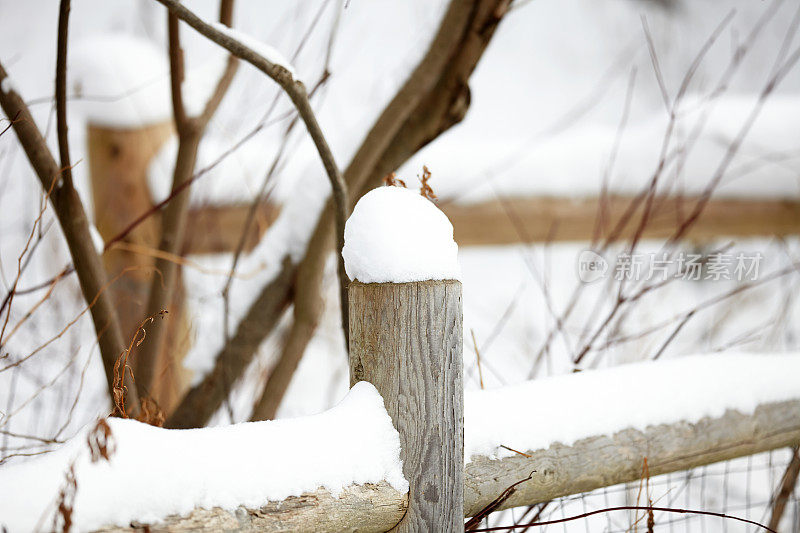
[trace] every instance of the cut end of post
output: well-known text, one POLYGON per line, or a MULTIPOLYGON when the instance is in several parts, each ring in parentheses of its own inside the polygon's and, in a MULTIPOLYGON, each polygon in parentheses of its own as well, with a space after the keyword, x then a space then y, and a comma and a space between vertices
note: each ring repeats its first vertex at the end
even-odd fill
POLYGON ((345 243, 342 253, 348 278, 365 283, 404 283, 431 280, 457 280, 461 277, 457 258, 458 248, 453 238, 453 226, 445 215, 429 200, 414 191, 400 187, 384 186, 372 190, 359 200, 345 226, 345 243))

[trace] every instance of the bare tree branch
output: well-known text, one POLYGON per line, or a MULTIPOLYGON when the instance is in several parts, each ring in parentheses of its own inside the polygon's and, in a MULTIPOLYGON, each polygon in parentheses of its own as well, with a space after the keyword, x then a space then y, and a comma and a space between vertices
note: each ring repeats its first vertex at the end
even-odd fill
MULTIPOLYGON (((56 162, 21 96, 13 89, 0 92, 0 106, 13 123, 13 127, 24 150, 45 191, 52 191, 49 197, 65 237, 84 298, 91 306, 91 312, 110 392, 113 388, 115 361, 125 348, 116 312, 110 297, 104 290, 107 285, 106 275, 90 234, 88 220, 79 196, 71 185, 61 180, 62 170, 56 162)), ((134 390, 129 390, 126 400, 126 408, 129 413, 138 413, 138 396, 134 390)), ((9 77, 0 63, 0 84, 9 77)), ((66 28, 59 32, 66 40, 66 28)))
MULTIPOLYGON (((153 316, 170 305, 175 298, 179 266, 165 257, 179 253, 183 243, 189 209, 190 185, 196 162, 199 143, 210 120, 220 104, 235 75, 239 61, 230 55, 227 65, 201 115, 197 117, 189 117, 186 111, 182 91, 182 83, 184 79, 184 57, 180 42, 179 18, 170 12, 167 17, 168 23, 170 78, 173 114, 179 141, 173 177, 172 191, 182 190, 166 206, 163 217, 159 251, 164 253, 156 259, 156 270, 160 275, 153 275, 145 316, 153 316)), ((162 323, 154 325, 147 341, 141 345, 137 363, 137 381, 146 390, 152 387, 160 357, 179 358, 179 353, 173 353, 172 347, 164 349, 166 325, 162 323)), ((232 22, 234 0, 220 0, 220 22, 229 27, 232 22)))
POLYGON ((68 138, 66 85, 67 59, 68 25, 71 6, 70 0, 60 0, 59 15, 57 45, 57 57, 55 87, 55 103, 57 119, 57 134, 62 173, 62 181, 66 186, 73 187, 68 138))
MULTIPOLYGON (((441 23, 439 32, 426 56, 408 80, 416 79, 421 71, 435 79, 424 83, 420 80, 419 85, 431 87, 427 93, 415 95, 412 100, 406 92, 408 82, 391 102, 369 134, 344 174, 351 189, 358 192, 356 199, 378 184, 383 176, 397 168, 412 155, 439 135, 462 120, 469 105, 468 80, 506 10, 508 2, 491 0, 474 2, 453 1, 441 23), (386 133, 376 126, 383 121, 395 131, 389 139, 380 143, 384 150, 376 156, 365 152, 365 146, 375 146, 386 133), (387 114, 406 117, 395 128, 387 114), (414 107, 403 110, 401 102, 414 101, 414 107), (441 70, 431 73, 429 62, 437 64, 441 70), (449 47, 450 55, 442 59, 443 47, 449 47), (373 168, 364 167, 365 160, 372 161, 373 168), (462 26, 454 25, 459 20, 462 26)), ((330 248, 330 202, 316 228, 298 272, 294 312, 295 320, 281 355, 268 379, 261 397, 255 407, 252 420, 273 418, 307 345, 315 331, 322 307, 320 296, 324 263, 330 248)))
MULTIPOLYGON (((420 148, 463 118, 469 103, 467 81, 508 6, 508 0, 452 0, 427 53, 374 124, 345 172, 351 203, 380 182, 381 177, 398 166, 420 148)), ((333 242, 330 229, 335 216, 335 203, 330 199, 317 223, 301 264, 296 264, 287 256, 277 277, 263 289, 240 323, 235 334, 217 356, 214 370, 198 385, 192 389, 176 411, 166 422, 167 427, 198 427, 203 425, 222 404, 225 395, 205 394, 201 391, 218 391, 222 389, 221 379, 229 384, 238 379, 254 357, 261 343, 271 332, 278 319, 262 322, 263 314, 270 316, 286 309, 291 301, 295 302, 293 325, 284 349, 252 418, 259 418, 276 408, 319 320, 321 309, 320 288, 324 263, 333 242), (241 369, 237 374, 227 371, 241 369)))
MULTIPOLYGON (((226 49, 235 56, 246 61, 272 78, 284 91, 295 106, 309 133, 319 154, 331 184, 336 207, 335 216, 337 235, 337 246, 340 253, 344 243, 344 224, 349 213, 347 187, 320 127, 310 104, 305 86, 301 81, 295 79, 284 66, 273 63, 232 37, 205 22, 184 6, 177 0, 156 0, 168 8, 171 13, 188 24, 210 40, 226 49)), ((342 309, 346 309, 347 278, 344 269, 343 259, 339 258, 338 266, 342 309)), ((343 318, 343 329, 347 332, 346 318, 343 318)))
POLYGON ((772 508, 772 512, 769 523, 771 529, 778 530, 785 508, 797 482, 800 471, 800 449, 796 445, 792 451, 792 457, 782 477, 779 489, 774 501, 772 508))

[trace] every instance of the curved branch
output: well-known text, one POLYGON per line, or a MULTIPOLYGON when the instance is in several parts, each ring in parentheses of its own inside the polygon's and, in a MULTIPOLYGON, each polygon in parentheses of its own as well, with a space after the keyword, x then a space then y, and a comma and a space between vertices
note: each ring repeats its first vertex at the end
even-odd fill
MULTIPOLYGON (((224 32, 205 22, 184 6, 177 0, 155 0, 167 7, 172 14, 185 22, 205 37, 226 49, 233 55, 249 63, 266 74, 281 87, 293 103, 305 125, 315 145, 331 184, 335 206, 335 216, 337 235, 337 246, 340 253, 344 243, 344 225, 349 213, 347 187, 328 144, 317 121, 309 100, 305 85, 297 79, 283 66, 270 61, 224 32)), ((346 292, 347 280, 342 259, 339 259, 339 272, 340 284, 345 288, 340 292, 346 292)), ((342 303, 345 309, 346 299, 342 303)))
MULTIPOLYGON (((384 175, 398 166, 420 148, 463 118, 469 102, 465 97, 466 83, 509 4, 509 0, 451 0, 427 53, 369 131, 345 173, 351 202, 358 199, 384 175)), ((227 384, 237 380, 255 355, 261 343, 272 331, 277 320, 266 323, 260 321, 262 316, 285 310, 291 301, 295 301, 295 321, 284 349, 255 409, 253 418, 270 418, 282 398, 294 371, 317 324, 322 266, 331 249, 330 227, 334 217, 335 204, 329 200, 318 221, 300 266, 286 256, 280 274, 263 289, 240 323, 236 332, 217 356, 214 369, 198 386, 194 387, 166 423, 167 427, 201 427, 222 404, 224 396, 216 394, 203 398, 202 390, 221 390, 220 381, 224 375, 227 384), (228 373, 223 369, 242 369, 236 373, 228 373)))

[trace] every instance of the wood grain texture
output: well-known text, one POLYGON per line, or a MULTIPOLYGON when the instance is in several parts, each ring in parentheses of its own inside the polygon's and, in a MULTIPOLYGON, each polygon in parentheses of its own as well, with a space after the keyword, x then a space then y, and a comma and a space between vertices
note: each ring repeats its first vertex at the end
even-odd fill
POLYGON ((386 408, 400 435, 403 472, 410 485, 409 509, 395 531, 463 531, 463 461, 462 298, 460 281, 447 280, 404 283, 365 284, 354 282, 349 286, 350 318, 350 371, 351 385, 359 381, 371 382, 383 396, 386 408))
MULTIPOLYGON (((667 474, 783 447, 800 445, 800 400, 760 405, 751 416, 729 411, 720 417, 704 419, 694 424, 684 422, 650 427, 645 431, 628 429, 611 436, 597 436, 584 439, 571 446, 556 443, 546 449, 528 452, 531 457, 516 456, 495 460, 477 456, 466 465, 464 481, 464 516, 472 516, 500 495, 504 489, 537 470, 532 480, 518 485, 515 494, 501 505, 500 509, 532 504, 616 484, 640 480, 643 457, 647 457, 651 475, 667 474)), ((171 517, 150 531, 254 531, 276 532, 293 531, 383 531, 391 529, 404 515, 408 496, 399 493, 386 483, 349 487, 337 499, 322 489, 299 497, 271 503, 259 509, 230 511, 197 509, 187 517, 171 517)), ((130 528, 112 528, 103 531, 130 531, 130 528)))
POLYGON ((258 509, 238 508, 232 511, 219 508, 194 510, 189 517, 170 517, 156 525, 132 524, 130 528, 110 527, 98 530, 103 533, 117 533, 134 531, 165 532, 174 533, 194 531, 216 532, 221 531, 235 532, 312 533, 323 531, 374 533, 387 531, 400 521, 407 509, 407 495, 398 492, 385 482, 377 484, 353 485, 345 488, 340 495, 334 496, 327 490, 321 489, 277 502, 271 502, 258 509))
MULTIPOLYGON (((443 201, 438 205, 453 223, 455 239, 460 246, 481 245, 498 245, 525 242, 576 241, 590 241, 595 235, 600 239, 607 238, 622 218, 634 198, 629 196, 611 196, 605 198, 519 197, 468 204, 458 204, 443 201)), ((796 235, 800 226, 800 202, 786 199, 737 199, 715 198, 708 202, 699 218, 687 234, 688 240, 705 241, 726 236, 747 237, 751 236, 796 235)), ((657 196, 654 200, 651 215, 643 234, 643 238, 666 238, 673 234, 683 219, 689 215, 698 201, 696 197, 657 196)), ((640 222, 643 210, 641 203, 617 238, 628 239, 633 235, 640 222)))
POLYGON ((514 494, 499 509, 544 502, 556 498, 641 479, 643 459, 647 457, 650 476, 680 471, 800 443, 800 400, 760 405, 751 416, 730 410, 719 418, 705 418, 695 423, 682 422, 648 427, 645 432, 629 428, 610 436, 597 436, 583 439, 570 446, 554 443, 547 450, 528 451, 530 459, 520 455, 493 461, 486 457, 476 457, 466 466, 465 511, 468 516, 477 512, 497 497, 505 488, 529 475, 531 471, 536 470, 531 481, 520 484, 514 494))

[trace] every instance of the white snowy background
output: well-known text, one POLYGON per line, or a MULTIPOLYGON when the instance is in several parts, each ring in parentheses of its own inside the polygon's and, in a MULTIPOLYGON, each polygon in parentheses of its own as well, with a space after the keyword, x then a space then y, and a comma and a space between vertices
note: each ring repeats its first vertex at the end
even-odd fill
MULTIPOLYGON (((705 188, 779 62, 798 46, 796 3, 750 1, 538 0, 518 2, 505 18, 471 79, 471 107, 464 121, 413 157, 398 175, 414 186, 424 163, 434 172, 431 184, 439 197, 467 203, 505 195, 587 196, 600 194, 628 97, 631 109, 607 184, 612 192, 637 193, 647 184, 656 166, 668 119, 640 20, 645 15, 669 96, 674 99, 683 78, 704 43, 732 9, 735 13, 694 73, 671 147, 685 139, 698 119, 708 112, 704 133, 681 167, 667 169, 663 192, 699 192, 705 188), (740 64, 718 97, 715 90, 741 43, 749 43, 740 64)), ((344 167, 376 117, 426 49, 445 6, 443 1, 411 0, 405 2, 350 0, 344 10, 337 1, 268 2, 239 0, 233 26, 287 58, 310 87, 321 75, 338 9, 340 23, 330 50, 330 80, 312 100, 340 167, 344 167)), ((484 386, 491 388, 572 370, 571 359, 610 310, 613 282, 582 286, 576 275, 576 259, 587 243, 460 248, 458 258, 464 290, 465 373, 469 389, 480 387, 472 333, 480 351, 484 386), (545 341, 576 290, 579 304, 550 343, 545 341)), ((86 121, 124 126, 169 116, 164 9, 146 0, 74 0, 71 19, 71 73, 75 94, 70 106, 70 136, 75 178, 89 212, 92 204, 88 189, 85 137, 86 121), (118 86, 97 78, 92 62, 117 68, 118 86), (127 46, 127 38, 151 43, 150 59, 141 59, 141 44, 127 46)), ((50 448, 13 437, 19 433, 61 441, 108 411, 106 386, 89 318, 84 317, 25 364, 0 372, 0 440, 4 455, 36 453, 50 448)), ((731 350, 757 353, 798 351, 798 275, 790 274, 697 311, 667 347, 662 358, 731 350)), ((306 131, 296 127, 269 191, 284 207, 281 217, 239 267, 231 298, 230 329, 277 268, 282 249, 298 254, 330 187, 306 131)), ((799 199, 800 187, 800 69, 793 69, 771 94, 719 188, 718 197, 799 199)), ((0 0, 0 58, 55 148, 52 94, 58 5, 54 0, 0 0)), ((599 342, 587 358, 587 366, 603 366, 652 358, 687 312, 738 286, 736 281, 678 281, 646 295, 614 321, 613 336, 626 342, 599 342)), ((786 458, 783 451, 713 467, 696 477, 654 482, 654 499, 691 508, 715 508, 759 519, 786 458)), ((347 394, 347 368, 338 313, 334 262, 329 263, 325 316, 294 378, 278 414, 281 419, 318 413, 339 402, 347 394)), ((17 262, 40 208, 41 190, 12 134, 0 136, 0 280, 6 290, 16 276, 17 262)), ((281 96, 262 130, 196 184, 192 200, 201 203, 254 198, 280 145, 291 104, 281 96)), ((263 122, 279 89, 255 69, 243 64, 204 141, 199 167, 209 164, 263 122)), ((194 345, 186 361, 200 379, 225 338, 221 290, 227 277, 186 267, 184 276, 193 316, 194 345)), ((75 279, 68 279, 3 348, 14 361, 55 335, 80 312, 82 302, 75 279)), ((215 426, 246 420, 279 344, 280 330, 267 341, 228 405, 213 418, 215 426)), ((685 245, 707 252, 733 242, 729 252, 762 253, 761 278, 787 267, 800 258, 798 239, 721 239, 716 243, 685 245)), ((202 101, 226 56, 185 28, 189 97, 202 101)), ((44 228, 48 228, 18 286, 28 288, 55 275, 70 261, 51 213, 45 212, 44 228)), ((156 199, 168 192, 174 142, 154 160, 149 176, 156 199)), ((675 530, 742 531, 730 522, 680 519, 675 530)), ((569 531, 627 528, 627 516, 570 523, 569 531)), ((606 504, 602 497, 567 500, 557 513, 571 514, 606 504)), ((14 299, 12 325, 42 296, 35 293, 14 299)), ((191 258, 212 270, 227 272, 231 256, 191 258)), ((216 1, 194 0, 190 6, 209 21, 215 17, 216 1)), ((796 500, 786 517, 796 529, 800 516, 796 500)), ((661 242, 644 242, 640 250, 658 252, 661 242)), ((625 501, 626 491, 606 492, 604 497, 625 501)), ((642 401, 642 393, 631 390, 631 401, 642 401)), ((9 458, 12 466, 26 457, 9 458)))

